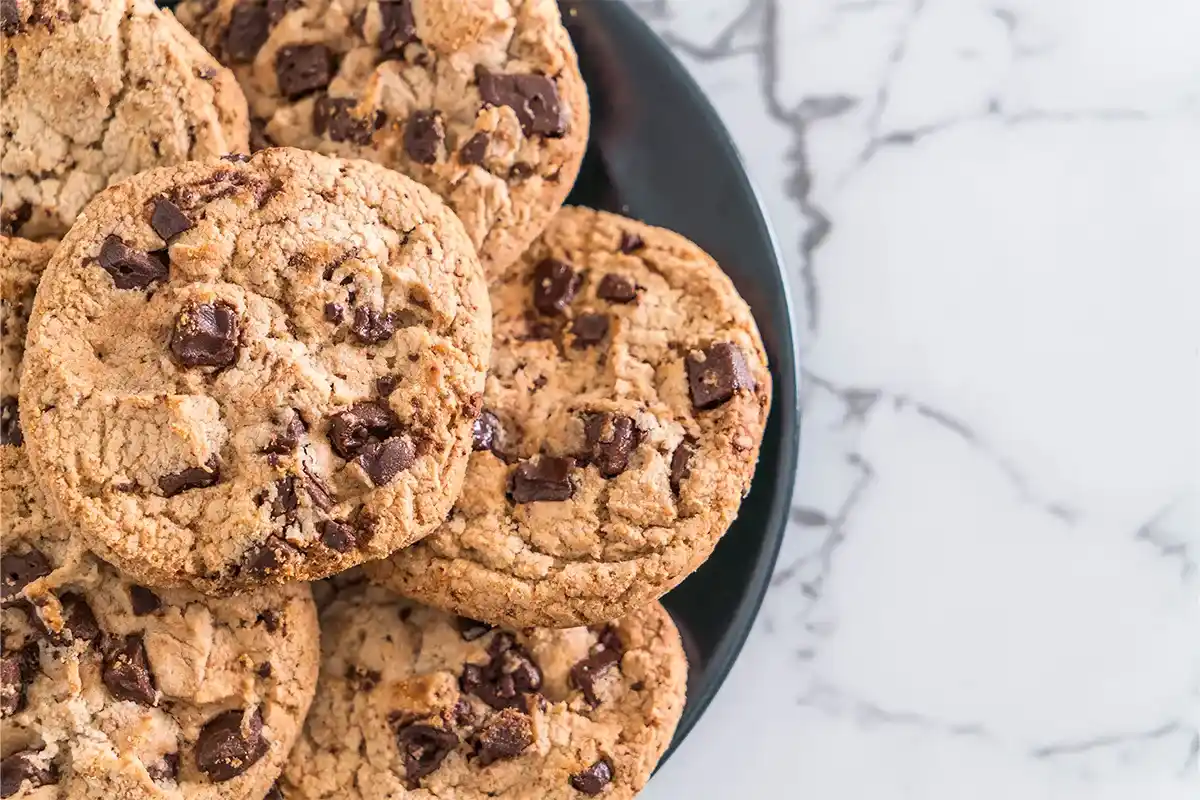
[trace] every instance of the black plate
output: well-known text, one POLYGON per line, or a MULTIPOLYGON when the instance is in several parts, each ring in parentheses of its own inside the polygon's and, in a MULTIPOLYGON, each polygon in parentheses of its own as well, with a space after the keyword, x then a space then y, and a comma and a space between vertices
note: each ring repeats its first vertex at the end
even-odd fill
POLYGON ((774 384, 774 400, 753 485, 731 530, 723 538, 709 561, 663 600, 684 634, 690 657, 689 699, 671 750, 688 734, 717 692, 741 650, 766 591, 785 528, 792 495, 799 440, 797 345, 791 322, 789 293, 780 256, 760 203, 724 126, 684 67, 631 9, 616 0, 559 0, 563 16, 579 54, 592 105, 591 140, 580 178, 568 202, 625 214, 681 233, 712 254, 753 309, 769 356, 774 384))
MULTIPOLYGON (((563 16, 579 54, 592 105, 591 140, 581 174, 568 202, 620 213, 680 232, 709 252, 721 265, 754 311, 770 360, 774 386, 774 401, 753 486, 732 529, 724 537, 709 561, 663 600, 682 631, 690 659, 689 698, 671 750, 683 740, 705 710, 736 660, 763 599, 785 529, 796 468, 799 434, 797 345, 791 321, 790 297, 779 252, 757 196, 723 124, 682 65, 632 10, 616 0, 560 0, 563 16)), ((159 4, 170 8, 176 0, 162 0, 159 4)))

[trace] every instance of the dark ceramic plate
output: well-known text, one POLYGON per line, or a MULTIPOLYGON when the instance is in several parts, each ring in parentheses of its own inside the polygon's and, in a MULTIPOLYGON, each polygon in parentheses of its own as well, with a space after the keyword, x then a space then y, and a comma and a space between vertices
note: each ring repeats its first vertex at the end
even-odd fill
POLYGON ((774 384, 774 400, 752 489, 730 531, 724 536, 709 561, 663 600, 682 631, 690 658, 689 699, 671 750, 688 734, 719 689, 742 647, 765 593, 785 528, 796 469, 799 432, 797 345, 791 323, 789 293, 777 247, 761 206, 728 133, 696 84, 653 32, 625 4, 614 0, 560 0, 563 16, 579 54, 592 105, 591 141, 578 183, 568 201, 628 215, 682 233, 710 253, 726 271, 754 312, 769 356, 774 384))
POLYGON ((711 559, 664 600, 682 632, 690 659, 689 698, 671 750, 688 734, 717 692, 740 651, 765 593, 785 528, 796 469, 799 429, 797 346, 791 323, 790 299, 778 250, 758 199, 725 128, 691 77, 652 31, 627 6, 616 0, 560 0, 563 16, 579 54, 592 105, 591 141, 579 180, 568 202, 620 213, 680 232, 705 249, 720 263, 754 311, 770 360, 774 386, 774 401, 753 486, 732 529, 722 539, 711 559))

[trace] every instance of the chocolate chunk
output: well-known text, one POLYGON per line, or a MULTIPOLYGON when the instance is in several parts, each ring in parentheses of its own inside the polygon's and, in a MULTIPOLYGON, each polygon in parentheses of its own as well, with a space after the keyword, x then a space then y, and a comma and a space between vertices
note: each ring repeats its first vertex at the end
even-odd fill
POLYGON ((636 233, 628 232, 622 232, 619 248, 623 254, 631 254, 643 248, 645 244, 641 236, 636 233))
POLYGON ((267 10, 259 0, 242 0, 232 10, 229 23, 224 36, 223 47, 227 61, 235 63, 252 61, 268 38, 270 27, 270 20, 267 10))
POLYGON ((358 100, 353 98, 334 98, 326 95, 318 98, 314 104, 312 121, 314 132, 318 135, 328 134, 331 140, 337 142, 351 142, 359 144, 369 144, 375 131, 382 127, 387 117, 381 110, 364 117, 355 112, 358 106, 358 100))
POLYGON ((214 485, 220 480, 219 462, 216 455, 212 455, 204 467, 191 467, 174 474, 160 477, 158 481, 159 488, 165 497, 172 497, 184 491, 200 488, 206 488, 214 485))
POLYGON ((534 288, 533 301, 535 308, 543 314, 553 316, 561 313, 568 307, 575 296, 582 281, 582 276, 566 263, 553 259, 545 259, 536 266, 533 275, 534 288))
POLYGON ((382 398, 388 398, 395 390, 399 381, 399 377, 394 375, 386 375, 376 379, 375 384, 376 393, 382 398))
POLYGON ((381 26, 377 44, 384 59, 403 58, 406 45, 419 41, 410 0, 380 0, 379 7, 381 26))
POLYGON ((324 310, 324 316, 327 321, 333 324, 339 324, 343 321, 345 309, 341 303, 333 302, 325 303, 324 310))
POLYGON ((275 480, 275 498, 272 504, 272 517, 284 517, 286 524, 295 521, 295 512, 298 506, 297 485, 298 480, 294 475, 275 480))
POLYGON ((604 314, 585 313, 580 315, 573 320, 570 330, 574 337, 574 346, 579 349, 602 342, 608 334, 609 326, 609 317, 604 314))
POLYGON ((145 706, 155 706, 155 687, 142 635, 131 635, 111 646, 105 657, 102 678, 104 684, 113 696, 119 700, 129 700, 145 706))
POLYGON ((564 135, 566 131, 566 121, 561 108, 557 87, 553 79, 541 75, 521 74, 497 74, 482 72, 478 77, 481 95, 484 102, 495 106, 504 105, 513 109, 526 136, 535 134, 556 137, 564 135))
POLYGON ((152 200, 153 206, 150 223, 153 229, 168 245, 174 238, 193 227, 193 223, 177 205, 163 195, 158 195, 152 200))
POLYGON ((669 482, 673 493, 679 494, 681 483, 690 476, 690 460, 694 452, 692 444, 684 440, 676 448, 671 457, 669 482))
POLYGON ((516 710, 509 708, 490 718, 477 733, 475 741, 475 751, 482 766, 487 766, 501 759, 510 759, 518 756, 533 743, 534 737, 530 717, 516 710))
POLYGON ((738 390, 754 391, 755 383, 740 349, 734 344, 727 342, 719 342, 711 345, 700 353, 692 352, 686 356, 686 365, 693 405, 698 409, 710 409, 729 401, 738 390))
POLYGON ((10 36, 15 35, 21 31, 23 27, 23 22, 17 0, 0 0, 0 32, 10 36))
POLYGON ((269 678, 273 672, 272 664, 268 661, 265 661, 256 668, 255 673, 260 678, 265 679, 269 678))
POLYGON ((490 632, 495 626, 462 616, 458 616, 455 623, 456 627, 464 641, 473 641, 478 639, 490 632))
POLYGON ((410 436, 402 434, 387 439, 382 442, 371 442, 361 448, 355 460, 364 470, 376 486, 383 486, 389 483, 401 472, 407 469, 415 461, 416 449, 410 436))
POLYGON ((166 251, 143 252, 130 247, 116 235, 109 235, 102 245, 98 261, 100 265, 112 278, 117 289, 143 289, 155 282, 165 280, 169 273, 169 263, 166 251))
POLYGON ((400 424, 399 420, 386 402, 372 401, 357 402, 349 408, 333 416, 329 428, 330 443, 335 452, 344 459, 349 460, 355 457, 367 444, 381 442, 399 431, 400 424))
POLYGON ((271 786, 263 800, 284 800, 284 797, 279 787, 278 781, 271 786))
POLYGON ((203 726, 197 739, 195 757, 197 768, 215 782, 224 782, 243 774, 269 751, 269 744, 262 735, 263 722, 260 710, 256 708, 248 716, 242 709, 234 709, 220 713, 203 726))
POLYGON ((233 163, 247 163, 250 159, 250 155, 239 153, 230 153, 221 156, 221 160, 233 163))
POLYGON ((561 501, 569 499, 574 494, 574 487, 570 478, 571 468, 574 463, 572 459, 558 457, 542 456, 537 462, 527 461, 520 464, 513 473, 510 483, 510 493, 514 502, 523 503, 542 501, 561 501))
POLYGON ((414 112, 405 124, 404 139, 404 149, 411 160, 424 164, 432 164, 438 161, 439 150, 445 136, 444 127, 440 113, 435 110, 419 110, 414 112))
POLYGON ((540 690, 543 680, 541 671, 528 652, 518 644, 511 633, 498 633, 489 644, 488 651, 491 660, 485 665, 465 664, 460 680, 460 691, 477 696, 495 710, 514 708, 526 713, 529 711, 527 695, 540 690))
POLYGON ((12 754, 0 761, 0 798, 6 798, 16 794, 26 785, 31 789, 57 783, 58 778, 52 767, 43 767, 37 762, 38 754, 31 749, 12 754))
POLYGON ((232 305, 219 301, 214 303, 200 303, 187 306, 177 315, 169 345, 177 363, 185 367, 209 366, 214 367, 226 367, 237 361, 239 330, 237 311, 232 305))
POLYGON ((272 26, 278 23, 289 12, 303 7, 303 0, 267 0, 266 7, 269 20, 272 26))
MULTIPOLYGON (((14 210, 6 209, 0 210, 0 235, 13 236, 19 234, 21 228, 32 217, 33 207, 29 202, 24 202, 14 210)), ((11 64, 14 73, 16 69, 16 60, 15 51, 9 50, 10 59, 6 65, 11 64)), ((0 2, 9 2, 9 0, 0 0, 0 2)))
POLYGON ((502 446, 502 438, 503 430, 500 420, 492 411, 484 409, 474 421, 472 426, 473 444, 473 451, 495 450, 502 446))
POLYGON ((272 536, 265 542, 251 549, 248 553, 246 559, 246 568, 249 573, 257 577, 269 577, 281 574, 285 566, 300 555, 298 550, 287 542, 272 536))
POLYGON ((272 609, 267 609, 257 614, 257 621, 262 623, 267 632, 272 634, 278 631, 281 625, 281 621, 279 613, 272 609))
POLYGON ((308 465, 303 465, 304 478, 303 483, 305 490, 314 506, 321 511, 327 511, 336 503, 329 489, 317 474, 309 469, 308 465))
POLYGON ((437 770, 444 760, 459 744, 459 737, 452 731, 422 723, 411 723, 399 729, 396 734, 397 744, 404 757, 406 786, 411 790, 419 788, 419 780, 437 770))
POLYGON ((631 417, 606 413, 591 414, 586 417, 584 422, 586 442, 589 460, 596 465, 601 475, 606 478, 612 478, 627 470, 630 455, 637 445, 638 432, 631 417))
POLYGON ((570 783, 573 788, 589 796, 599 795, 603 790, 614 779, 614 771, 611 762, 606 758, 602 758, 587 768, 570 776, 570 783))
POLYGON ((65 630, 71 634, 71 640, 79 642, 95 642, 100 638, 101 632, 93 611, 85 599, 79 594, 72 592, 67 592, 60 599, 65 630))
POLYGON ((509 168, 508 179, 515 181, 521 181, 533 175, 536 171, 535 166, 526 162, 516 162, 509 168))
POLYGON ((324 44, 299 44, 281 47, 276 54, 275 69, 279 91, 290 100, 296 100, 311 92, 327 88, 332 79, 334 71, 333 54, 324 44))
POLYGON ((53 568, 43 553, 36 549, 31 549, 24 554, 6 553, 0 556, 0 571, 2 578, 0 585, 0 598, 7 601, 17 595, 30 583, 49 574, 53 568))
POLYGON ((460 161, 464 164, 483 165, 490 139, 490 135, 485 132, 477 132, 461 148, 459 152, 460 161))
POLYGON ((136 616, 146 616, 159 610, 162 604, 160 598, 148 588, 137 585, 132 585, 129 590, 130 599, 133 612, 136 616))
POLYGON ((268 445, 264 452, 280 455, 288 455, 293 453, 304 437, 307 431, 302 418, 299 413, 293 409, 289 411, 281 433, 268 445))
POLYGON ((179 753, 167 753, 159 760, 151 764, 146 767, 148 776, 154 781, 159 782, 170 780, 176 780, 178 772, 179 762, 179 753))
POLYGON ((360 667, 356 665, 349 665, 346 670, 346 678, 355 688, 359 692, 370 692, 378 685, 382 678, 381 672, 360 667))
POLYGON ((321 527, 321 542, 327 547, 337 552, 342 553, 348 552, 356 546, 357 542, 352 528, 347 523, 331 520, 325 520, 321 527))
POLYGON ((637 289, 634 281, 626 276, 614 273, 609 273, 602 278, 597 288, 597 296, 614 303, 629 303, 637 299, 637 289))
POLYGON ((588 657, 578 662, 571 668, 569 673, 572 684, 580 690, 589 704, 595 706, 599 704, 599 697, 596 692, 596 680, 610 667, 620 663, 623 652, 623 646, 615 630, 607 625, 600 635, 599 642, 593 646, 588 657))
POLYGON ((3 656, 0 662, 0 715, 6 717, 16 713, 23 709, 26 705, 25 682, 25 672, 23 660, 20 654, 3 656))
POLYGON ((23 434, 20 426, 18 397, 9 395, 0 399, 0 444, 20 447, 23 443, 23 434))
POLYGON ((356 309, 353 321, 350 327, 352 333, 362 342, 366 344, 377 344, 391 338, 395 330, 395 320, 392 315, 368 306, 361 306, 356 309))

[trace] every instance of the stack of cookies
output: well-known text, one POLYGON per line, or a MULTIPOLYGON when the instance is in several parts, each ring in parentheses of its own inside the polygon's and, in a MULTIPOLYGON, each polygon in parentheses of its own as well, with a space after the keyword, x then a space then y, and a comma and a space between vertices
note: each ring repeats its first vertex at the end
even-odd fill
POLYGON ((145 0, 0 0, 3 333, 0 421, 3 641, 0 797, 45 799, 632 798, 643 786, 667 747, 684 706, 687 668, 679 634, 658 599, 708 559, 749 487, 771 399, 767 361, 752 315, 716 262, 679 235, 607 213, 562 206, 582 163, 589 121, 587 93, 554 0, 185 0, 174 16, 145 0))

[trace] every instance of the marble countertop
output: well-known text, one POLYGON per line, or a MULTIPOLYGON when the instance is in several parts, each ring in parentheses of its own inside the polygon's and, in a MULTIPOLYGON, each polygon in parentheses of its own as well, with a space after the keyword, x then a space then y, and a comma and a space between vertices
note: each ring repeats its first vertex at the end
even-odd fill
POLYGON ((739 662, 705 718, 647 789, 647 799, 808 798, 823 800, 1178 800, 1200 798, 1200 173, 1200 3, 1185 0, 630 0, 685 61, 727 122, 761 191, 784 248, 805 340, 805 421, 793 520, 766 603, 739 662))

